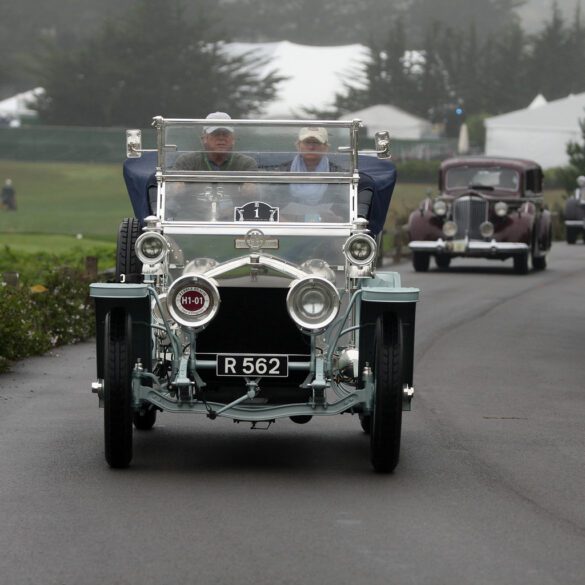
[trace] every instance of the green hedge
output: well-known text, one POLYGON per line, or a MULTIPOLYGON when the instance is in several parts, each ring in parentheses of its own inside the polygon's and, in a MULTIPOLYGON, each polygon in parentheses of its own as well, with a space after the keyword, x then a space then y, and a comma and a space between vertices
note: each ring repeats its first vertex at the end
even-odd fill
POLYGON ((0 372, 8 370, 10 362, 34 355, 39 355, 54 347, 80 341, 92 336, 95 332, 93 303, 89 297, 89 280, 82 267, 83 258, 74 260, 66 256, 29 256, 13 253, 9 251, 2 256, 3 272, 14 271, 18 267, 22 276, 19 286, 8 286, 0 277, 0 368, 0 372), (12 258, 13 262, 8 265, 7 258, 12 258))
POLYGON ((409 160, 402 162, 396 162, 398 177, 399 182, 412 183, 426 183, 437 184, 438 180, 438 172, 441 161, 435 160, 409 160))

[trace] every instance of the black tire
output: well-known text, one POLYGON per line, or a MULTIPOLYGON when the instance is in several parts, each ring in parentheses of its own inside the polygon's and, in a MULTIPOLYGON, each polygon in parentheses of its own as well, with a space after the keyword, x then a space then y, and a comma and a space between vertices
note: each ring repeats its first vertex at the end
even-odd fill
POLYGON ((513 258, 514 271, 516 274, 523 275, 527 274, 529 270, 529 257, 528 253, 524 254, 515 255, 513 258))
POLYGON ((132 424, 133 420, 131 382, 131 342, 130 338, 131 322, 129 315, 122 309, 112 309, 106 317, 105 328, 105 347, 106 365, 104 375, 104 412, 105 458, 109 465, 114 468, 127 468, 132 458, 132 424))
POLYGON ((379 473, 388 473, 393 471, 398 463, 400 450, 402 417, 402 339, 400 323, 397 317, 393 315, 387 315, 383 321, 379 319, 376 327, 375 348, 374 377, 375 390, 370 439, 371 447, 371 460, 374 470, 379 473))
POLYGON ((547 261, 546 256, 542 256, 538 257, 533 257, 532 260, 532 264, 535 271, 541 271, 546 269, 547 265, 547 261))
POLYGON ((290 420, 295 423, 298 424, 303 425, 301 424, 306 424, 312 420, 312 416, 310 415, 296 415, 290 417, 290 420))
POLYGON ((371 433, 371 421, 372 417, 369 415, 364 415, 360 414, 359 416, 360 420, 360 424, 363 431, 366 435, 370 435, 371 433))
POLYGON ((437 254, 435 257, 435 262, 437 266, 440 270, 446 270, 449 268, 451 261, 451 257, 447 255, 443 254, 437 254))
POLYGON ((571 245, 575 244, 577 240, 579 230, 572 227, 566 227, 566 242, 571 245))
POLYGON ((415 271, 420 272, 424 272, 428 271, 430 262, 430 254, 423 252, 413 252, 412 260, 413 266, 415 271))
POLYGON ((138 430, 144 431, 151 430, 156 422, 157 412, 155 408, 151 407, 143 411, 135 412, 133 415, 133 419, 134 427, 138 430))
POLYGON ((138 220, 134 218, 127 218, 122 221, 119 228, 117 243, 116 270, 116 282, 138 283, 142 281, 142 264, 136 255, 135 250, 135 243, 141 232, 140 224, 138 220))

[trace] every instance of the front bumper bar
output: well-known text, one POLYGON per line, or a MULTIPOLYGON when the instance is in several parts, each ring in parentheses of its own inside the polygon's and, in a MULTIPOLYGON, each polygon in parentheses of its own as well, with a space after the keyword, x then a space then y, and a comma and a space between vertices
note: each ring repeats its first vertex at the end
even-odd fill
POLYGON ((409 243, 409 248, 415 252, 422 252, 466 256, 507 256, 517 254, 524 254, 528 253, 529 249, 528 245, 524 243, 510 242, 498 242, 495 240, 487 241, 471 240, 467 239, 461 240, 444 240, 441 238, 435 241, 413 241, 409 243))

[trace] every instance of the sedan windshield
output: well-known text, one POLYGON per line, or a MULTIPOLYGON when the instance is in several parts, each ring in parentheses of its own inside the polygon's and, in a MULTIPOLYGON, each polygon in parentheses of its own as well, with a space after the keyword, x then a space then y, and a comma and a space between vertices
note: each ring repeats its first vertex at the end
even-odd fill
POLYGON ((491 191, 496 190, 505 190, 513 192, 517 192, 519 188, 519 172, 513 169, 491 166, 482 167, 476 166, 463 166, 447 169, 445 185, 447 190, 464 189, 471 188, 479 190, 491 191))

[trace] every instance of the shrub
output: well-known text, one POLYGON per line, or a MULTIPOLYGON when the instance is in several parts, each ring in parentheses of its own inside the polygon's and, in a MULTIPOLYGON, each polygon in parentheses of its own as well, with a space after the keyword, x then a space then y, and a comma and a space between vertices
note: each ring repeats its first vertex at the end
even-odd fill
POLYGON ((94 334, 94 309, 88 294, 89 281, 79 266, 82 262, 81 258, 76 259, 46 255, 40 258, 27 257, 23 254, 11 255, 8 249, 8 256, 19 263, 8 263, 4 255, 2 269, 17 270, 24 275, 20 287, 12 287, 0 282, 0 372, 7 371, 10 361, 44 353, 55 346, 72 343, 86 339, 94 334), (69 261, 73 265, 66 266, 63 261, 69 261))

